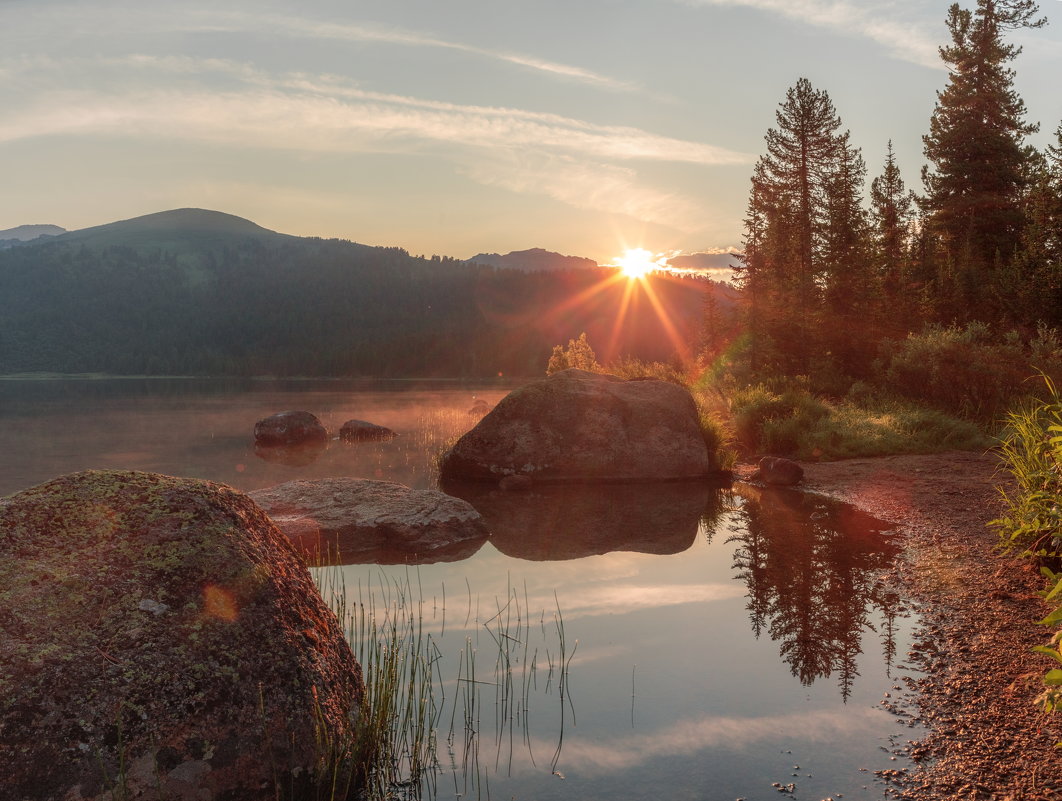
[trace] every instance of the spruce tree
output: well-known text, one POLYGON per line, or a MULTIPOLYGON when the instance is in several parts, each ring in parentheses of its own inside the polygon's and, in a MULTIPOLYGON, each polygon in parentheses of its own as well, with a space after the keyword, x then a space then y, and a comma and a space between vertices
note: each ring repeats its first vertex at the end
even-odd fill
POLYGON ((877 260, 885 294, 891 304, 901 299, 900 290, 908 276, 906 275, 914 211, 915 196, 907 190, 896 161, 892 141, 889 139, 886 157, 882 173, 873 179, 870 191, 871 211, 874 228, 877 260))
POLYGON ((993 280, 995 268, 1011 259, 1018 245, 1023 223, 1021 201, 1029 155, 1024 139, 1038 127, 1025 121, 1025 104, 1013 88, 1014 71, 1007 66, 1020 52, 1020 47, 1004 43, 1004 33, 1021 28, 1040 28, 1046 20, 1036 18, 1039 6, 1032 0, 978 0, 975 12, 952 4, 946 20, 952 43, 939 51, 950 71, 947 87, 938 94, 928 133, 923 139, 925 155, 930 164, 922 169, 926 193, 924 204, 967 311, 975 315, 989 313, 984 287, 993 280))
POLYGON ((774 367, 789 373, 808 373, 815 344, 824 270, 824 245, 828 219, 827 198, 841 151, 840 119, 827 93, 816 89, 803 77, 788 92, 776 115, 777 128, 769 129, 765 137, 767 150, 755 167, 746 224, 744 281, 750 295, 750 327, 760 349, 753 357, 764 366, 774 360, 774 367))

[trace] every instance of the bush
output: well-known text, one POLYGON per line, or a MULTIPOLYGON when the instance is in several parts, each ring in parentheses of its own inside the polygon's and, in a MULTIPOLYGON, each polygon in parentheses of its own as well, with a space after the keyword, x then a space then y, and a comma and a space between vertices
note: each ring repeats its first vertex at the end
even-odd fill
POLYGON ((1025 344, 1015 331, 997 338, 985 323, 972 322, 963 327, 931 327, 900 342, 886 342, 883 348, 882 377, 888 390, 910 400, 926 403, 942 411, 985 422, 997 422, 1017 400, 1031 392, 1028 379, 1040 371, 1050 375, 1062 375, 1062 349, 1057 331, 1041 325, 1032 341, 1025 344))
POLYGON ((596 355, 588 342, 585 331, 577 340, 570 340, 566 349, 559 345, 554 346, 546 371, 548 376, 566 369, 576 368, 592 372, 602 372, 602 368, 596 360, 596 355))

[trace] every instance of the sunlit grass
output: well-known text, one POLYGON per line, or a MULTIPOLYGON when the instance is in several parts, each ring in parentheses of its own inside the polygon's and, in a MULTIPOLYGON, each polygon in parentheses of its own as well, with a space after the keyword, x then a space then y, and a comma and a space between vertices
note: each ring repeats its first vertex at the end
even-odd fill
POLYGON ((776 393, 761 384, 735 392, 731 399, 731 411, 736 438, 747 455, 766 453, 805 459, 836 459, 901 454, 933 453, 949 450, 984 450, 991 446, 991 441, 976 425, 937 411, 897 401, 869 401, 862 403, 848 400, 833 402, 817 398, 799 387, 776 393))

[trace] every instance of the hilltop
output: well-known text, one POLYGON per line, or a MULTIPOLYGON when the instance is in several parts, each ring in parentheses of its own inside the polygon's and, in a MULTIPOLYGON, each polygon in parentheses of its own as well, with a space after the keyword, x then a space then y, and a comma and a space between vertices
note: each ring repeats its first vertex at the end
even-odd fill
POLYGON ((467 262, 501 268, 531 271, 541 271, 598 268, 598 263, 592 259, 580 257, 563 255, 540 248, 533 248, 528 250, 514 251, 504 255, 493 253, 480 253, 467 260, 467 262))

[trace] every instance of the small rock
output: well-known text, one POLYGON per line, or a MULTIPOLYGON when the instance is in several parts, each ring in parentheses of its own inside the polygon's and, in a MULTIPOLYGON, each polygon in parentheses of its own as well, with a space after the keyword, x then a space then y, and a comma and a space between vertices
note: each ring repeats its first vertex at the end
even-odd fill
POLYGON ((169 606, 163 603, 150 599, 145 598, 140 601, 137 608, 142 611, 150 612, 157 616, 169 611, 169 606))

